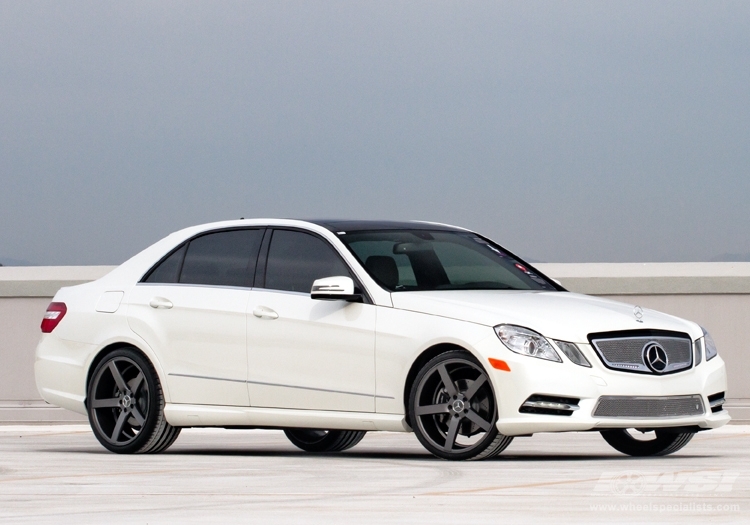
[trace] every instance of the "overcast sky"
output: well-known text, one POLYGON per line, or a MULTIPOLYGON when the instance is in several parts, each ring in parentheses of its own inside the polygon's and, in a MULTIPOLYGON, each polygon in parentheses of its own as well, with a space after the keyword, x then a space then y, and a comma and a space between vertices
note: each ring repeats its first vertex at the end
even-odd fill
POLYGON ((476 229, 523 256, 548 262, 703 261, 724 253, 750 253, 750 2, 477 2, 469 1, 183 2, 41 2, 0 0, 0 259, 18 259, 41 265, 117 264, 172 231, 203 222, 244 217, 308 217, 418 219, 452 223, 476 229))

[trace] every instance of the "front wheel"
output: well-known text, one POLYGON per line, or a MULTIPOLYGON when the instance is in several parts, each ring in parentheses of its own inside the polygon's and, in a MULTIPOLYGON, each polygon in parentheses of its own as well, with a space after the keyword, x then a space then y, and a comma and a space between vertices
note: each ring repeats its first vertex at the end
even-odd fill
POLYGON ((151 364, 138 352, 133 348, 122 348, 109 353, 95 368, 87 391, 87 406, 89 421, 95 436, 104 447, 115 453, 158 453, 169 447, 177 438, 181 429, 167 424, 163 411, 165 402, 158 378, 151 364))
POLYGON ((507 447, 513 438, 499 433, 496 426, 498 416, 494 392, 488 376, 479 363, 468 353, 456 350, 443 353, 429 361, 418 374, 411 389, 409 405, 410 422, 418 439, 427 450, 439 457, 450 460, 483 459, 494 457, 507 447))
POLYGON ((652 432, 636 432, 626 429, 601 430, 602 436, 608 444, 618 451, 631 456, 641 457, 652 456, 663 456, 674 453, 684 447, 694 436, 695 432, 675 432, 668 429, 658 429, 652 432))
POLYGON ((326 430, 306 429, 300 428, 298 429, 285 429, 284 432, 292 444, 305 451, 310 452, 338 452, 351 448, 360 442, 365 437, 366 431, 338 430, 326 430))

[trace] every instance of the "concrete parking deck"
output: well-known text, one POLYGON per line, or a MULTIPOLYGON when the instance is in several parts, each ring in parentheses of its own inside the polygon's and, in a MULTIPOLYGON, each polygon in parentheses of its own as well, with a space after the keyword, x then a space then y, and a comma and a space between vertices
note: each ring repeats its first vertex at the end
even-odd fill
POLYGON ((545 434, 516 439, 502 455, 492 461, 455 463, 436 459, 426 453, 411 434, 371 433, 355 448, 342 454, 312 455, 296 450, 279 431, 254 431, 199 429, 185 430, 169 452, 153 456, 120 456, 105 452, 85 425, 61 426, 0 426, 0 521, 10 523, 281 523, 567 523, 640 522, 681 523, 698 522, 747 523, 750 510, 750 426, 731 426, 699 434, 684 450, 665 458, 634 459, 618 454, 595 433, 545 434))

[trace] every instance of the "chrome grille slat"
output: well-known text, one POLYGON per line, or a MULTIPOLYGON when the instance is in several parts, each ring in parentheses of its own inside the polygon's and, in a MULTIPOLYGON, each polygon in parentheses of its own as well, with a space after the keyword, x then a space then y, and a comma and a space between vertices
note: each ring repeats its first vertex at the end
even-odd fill
POLYGON ((603 396, 599 398, 593 413, 593 417, 625 418, 636 419, 653 419, 697 416, 702 415, 706 412, 701 395, 688 395, 686 396, 664 396, 660 397, 642 396, 603 396))
POLYGON ((644 346, 651 342, 655 342, 663 347, 667 355, 669 364, 662 373, 675 372, 691 368, 693 359, 693 342, 688 338, 656 335, 652 336, 646 335, 641 335, 630 337, 608 337, 602 335, 591 340, 592 345, 603 363, 609 368, 624 371, 644 373, 653 373, 644 361, 643 354, 644 346))

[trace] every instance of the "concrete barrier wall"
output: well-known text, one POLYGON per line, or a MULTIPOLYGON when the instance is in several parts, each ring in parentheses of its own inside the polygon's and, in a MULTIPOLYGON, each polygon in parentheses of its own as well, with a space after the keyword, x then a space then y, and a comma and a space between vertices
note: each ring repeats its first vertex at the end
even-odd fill
POLYGON ((77 414, 48 405, 40 397, 36 388, 33 371, 34 351, 41 335, 40 326, 43 315, 51 299, 59 288, 95 280, 109 272, 113 267, 0 267, 0 423, 86 421, 77 414))
MULTIPOLYGON (((746 341, 750 338, 750 263, 651 263, 647 264, 538 264, 538 269, 559 280, 571 291, 605 297, 635 305, 658 310, 695 321, 710 331, 728 368, 729 386, 727 406, 736 422, 750 422, 750 355, 745 350, 746 341)), ((105 275, 112 267, 0 267, 0 422, 49 422, 83 420, 80 416, 48 405, 40 399, 34 382, 33 369, 34 350, 40 335, 39 325, 48 303, 59 288, 93 280, 105 275)))

